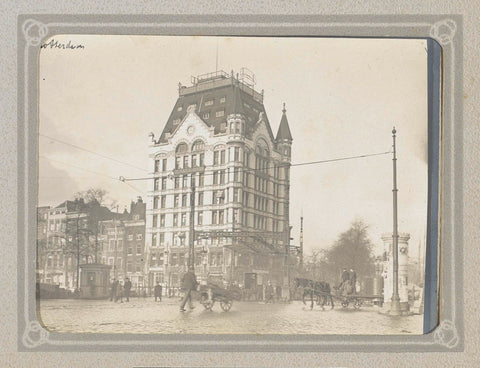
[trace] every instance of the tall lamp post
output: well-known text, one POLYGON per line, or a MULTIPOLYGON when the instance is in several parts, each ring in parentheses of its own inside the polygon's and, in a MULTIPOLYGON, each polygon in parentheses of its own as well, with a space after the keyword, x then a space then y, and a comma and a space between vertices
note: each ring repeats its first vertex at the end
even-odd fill
POLYGON ((194 222, 195 216, 195 182, 194 173, 191 176, 191 184, 190 207, 189 230, 189 251, 188 266, 188 270, 194 273, 195 261, 195 250, 194 246, 195 236, 194 222))
POLYGON ((397 183, 396 160, 397 162, 396 153, 396 131, 395 126, 392 131, 393 143, 393 211, 393 242, 392 246, 393 260, 393 290, 391 302, 390 315, 401 315, 400 301, 398 287, 398 240, 399 236, 398 234, 397 203, 397 183))
POLYGON ((117 212, 113 219, 114 229, 114 257, 113 264, 114 274, 114 278, 116 281, 118 272, 117 271, 117 246, 118 242, 117 233, 117 224, 116 220, 118 215, 118 204, 116 207, 117 212))

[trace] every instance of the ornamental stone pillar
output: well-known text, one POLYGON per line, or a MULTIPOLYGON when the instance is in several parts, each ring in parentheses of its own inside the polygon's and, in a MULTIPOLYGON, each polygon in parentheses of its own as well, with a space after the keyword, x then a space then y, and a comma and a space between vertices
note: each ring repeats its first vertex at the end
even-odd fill
MULTIPOLYGON (((398 244, 398 286, 401 308, 402 312, 406 312, 409 310, 408 299, 408 242, 410 238, 410 234, 406 233, 399 233, 398 244)), ((382 240, 384 243, 384 253, 383 257, 384 265, 383 271, 384 285, 384 305, 385 309, 389 309, 393 292, 393 256, 392 251, 393 237, 391 233, 382 234, 382 240)))

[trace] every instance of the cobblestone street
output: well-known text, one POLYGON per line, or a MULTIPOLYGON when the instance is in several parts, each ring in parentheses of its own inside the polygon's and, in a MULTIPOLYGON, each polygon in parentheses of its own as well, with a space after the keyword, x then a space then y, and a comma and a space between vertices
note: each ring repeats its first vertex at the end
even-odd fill
POLYGON ((194 334, 232 333, 239 334, 402 334, 422 334, 422 316, 393 317, 381 314, 374 307, 366 306, 356 311, 351 306, 344 309, 338 303, 333 311, 328 308, 324 310, 317 306, 312 310, 306 307, 299 301, 294 301, 288 304, 265 304, 261 302, 235 302, 229 312, 223 312, 219 305, 215 304, 212 311, 205 310, 201 304, 195 301, 195 309, 183 313, 179 312, 179 298, 164 298, 162 302, 156 302, 151 298, 131 298, 129 303, 116 303, 103 300, 73 300, 65 299, 41 301, 38 316, 41 322, 49 331, 69 333, 122 333, 173 334, 177 333, 194 334))

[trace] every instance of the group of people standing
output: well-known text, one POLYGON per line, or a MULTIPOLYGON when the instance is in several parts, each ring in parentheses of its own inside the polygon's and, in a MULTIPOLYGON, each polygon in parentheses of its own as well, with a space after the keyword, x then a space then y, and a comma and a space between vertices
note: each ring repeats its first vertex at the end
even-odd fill
POLYGON ((121 301, 119 302, 123 303, 123 297, 125 297, 127 303, 128 302, 129 302, 130 293, 132 286, 132 284, 128 277, 127 279, 126 277, 124 284, 120 281, 115 279, 112 281, 110 289, 111 289, 110 301, 116 302, 121 301))

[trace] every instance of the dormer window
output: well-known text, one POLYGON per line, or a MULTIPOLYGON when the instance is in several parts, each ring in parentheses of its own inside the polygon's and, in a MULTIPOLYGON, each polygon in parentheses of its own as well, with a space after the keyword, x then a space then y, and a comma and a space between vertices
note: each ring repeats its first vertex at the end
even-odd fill
POLYGON ((209 119, 210 115, 209 112, 207 112, 203 114, 203 119, 209 119))
POLYGON ((212 100, 209 100, 205 102, 205 106, 212 106, 214 102, 213 98, 212 100))
POLYGON ((223 117, 225 113, 224 110, 221 110, 216 112, 216 117, 223 117))
POLYGON ((224 96, 220 98, 219 102, 221 103, 225 103, 226 101, 226 97, 224 96))
POLYGON ((180 123, 181 119, 174 119, 173 122, 174 125, 176 125, 180 123))
POLYGON ((183 110, 183 106, 178 106, 177 111, 180 112, 183 110))
POLYGON ((238 134, 242 133, 242 125, 243 125, 240 121, 230 122, 230 133, 233 134, 238 134))

